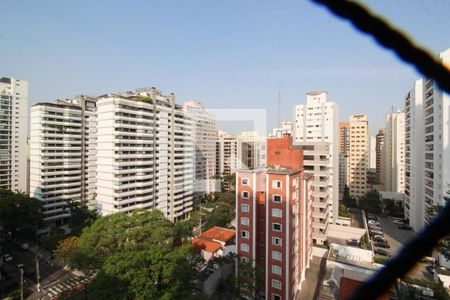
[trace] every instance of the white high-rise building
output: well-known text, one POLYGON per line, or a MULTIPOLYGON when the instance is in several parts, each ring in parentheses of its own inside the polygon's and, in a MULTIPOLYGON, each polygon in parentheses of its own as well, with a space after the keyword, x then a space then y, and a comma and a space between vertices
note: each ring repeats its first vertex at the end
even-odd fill
MULTIPOLYGON (((328 200, 330 205, 330 221, 336 221, 338 217, 339 197, 339 149, 340 145, 339 132, 339 114, 338 105, 334 102, 327 102, 327 92, 317 91, 307 93, 307 101, 306 105, 295 105, 294 144, 318 143, 316 142, 327 143, 329 151, 327 159, 330 177, 327 181, 329 185, 327 191, 329 194, 328 200)), ((319 200, 315 198, 313 204, 319 200)))
POLYGON ((237 154, 238 142, 236 138, 232 135, 228 133, 219 130, 217 134, 216 149, 216 158, 217 156, 216 165, 216 176, 230 175, 236 172, 237 166, 237 154))
POLYGON ((12 78, 6 78, 4 77, 0 79, 0 189, 4 189, 22 192, 29 193, 27 180, 28 176, 27 158, 28 150, 27 138, 28 124, 28 81, 12 78))
POLYGON ((386 114, 386 124, 382 154, 384 158, 383 160, 382 169, 383 174, 381 178, 384 180, 382 182, 384 191, 389 191, 403 193, 405 189, 405 113, 400 112, 386 114))
POLYGON ((215 115, 212 113, 207 111, 200 102, 194 101, 190 101, 183 104, 183 110, 191 115, 194 121, 194 138, 195 156, 194 162, 195 168, 194 189, 194 193, 199 194, 208 194, 213 193, 217 190, 215 176, 216 170, 216 122, 215 115))
POLYGON ((97 184, 96 191, 97 209, 100 215, 106 215, 117 212, 130 212, 138 208, 147 209, 158 209, 163 212, 167 219, 175 221, 187 218, 192 210, 194 170, 194 122, 189 114, 183 111, 182 106, 175 104, 175 95, 164 96, 154 88, 119 94, 110 94, 99 97, 97 102, 98 126, 97 159, 97 184))
MULTIPOLYGON (((408 94, 405 99, 406 125, 406 198, 405 212, 410 221, 410 225, 417 230, 430 221, 431 217, 428 213, 429 209, 436 205, 444 205, 446 200, 450 201, 450 96, 439 89, 436 83, 429 79, 416 81, 415 86, 408 94)), ((450 48, 440 54, 443 64, 450 68, 450 48)))
POLYGON ((283 121, 282 126, 281 128, 274 128, 271 135, 270 133, 269 136, 270 137, 282 138, 284 134, 288 134, 293 135, 293 122, 285 121, 283 121))
POLYGON ((95 203, 96 157, 96 99, 82 96, 71 100, 59 100, 52 103, 38 103, 31 108, 30 157, 30 195, 43 202, 44 222, 60 225, 65 223, 70 215, 67 204, 69 202, 81 203, 93 207, 95 203))
POLYGON ((238 137, 238 169, 253 169, 266 166, 266 142, 265 138, 261 136, 255 131, 246 131, 241 133, 238 137))
POLYGON ((421 158, 424 156, 424 125, 423 112, 424 80, 417 80, 412 88, 405 97, 405 196, 405 218, 409 220, 410 225, 416 231, 420 230, 424 223, 425 216, 424 211, 425 204, 423 199, 424 177, 424 159, 421 158))
POLYGON ((352 115, 349 119, 350 132, 349 153, 348 183, 349 187, 349 192, 351 197, 360 198, 366 194, 368 190, 368 181, 369 159, 368 160, 369 152, 369 137, 368 132, 369 132, 367 116, 365 115, 352 115))

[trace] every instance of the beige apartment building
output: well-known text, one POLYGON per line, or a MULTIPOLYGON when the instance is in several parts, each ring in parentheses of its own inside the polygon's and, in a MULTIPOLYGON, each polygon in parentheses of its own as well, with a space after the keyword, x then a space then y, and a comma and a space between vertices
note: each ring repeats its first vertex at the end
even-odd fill
POLYGON ((357 198, 364 196, 367 192, 368 188, 367 184, 367 180, 369 164, 368 156, 369 148, 369 134, 367 115, 352 115, 349 119, 350 126, 349 143, 349 157, 348 180, 350 196, 357 198))

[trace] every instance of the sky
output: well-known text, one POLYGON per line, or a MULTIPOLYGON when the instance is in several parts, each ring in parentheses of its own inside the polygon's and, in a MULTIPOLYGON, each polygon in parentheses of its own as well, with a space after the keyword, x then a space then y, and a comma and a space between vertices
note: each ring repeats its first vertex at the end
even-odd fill
MULTIPOLYGON (((347 121, 350 114, 368 114, 370 131, 373 135, 384 125, 385 116, 394 104, 397 110, 403 108, 403 97, 412 87, 415 80, 421 77, 414 68, 402 62, 390 51, 380 48, 373 39, 356 31, 348 22, 334 17, 325 9, 306 0, 287 0, 281 1, 249 0, 209 1, 205 0, 179 1, 168 0, 162 1, 89 1, 26 0, 3 2, 0 23, 0 76, 15 77, 29 81, 29 98, 30 106, 40 101, 69 98, 79 95, 100 95, 104 93, 126 91, 144 87, 156 87, 166 94, 174 92, 178 103, 194 99, 202 102, 206 108, 223 109, 263 109, 267 110, 268 130, 276 126, 278 93, 281 95, 281 118, 290 122, 293 117, 293 105, 306 103, 306 92, 313 90, 324 90, 328 92, 328 100, 338 102, 341 121, 347 121)), ((450 0, 372 0, 364 1, 377 14, 382 15, 411 36, 418 43, 436 54, 450 47, 450 0)), ((249 126, 251 122, 240 122, 249 126)))

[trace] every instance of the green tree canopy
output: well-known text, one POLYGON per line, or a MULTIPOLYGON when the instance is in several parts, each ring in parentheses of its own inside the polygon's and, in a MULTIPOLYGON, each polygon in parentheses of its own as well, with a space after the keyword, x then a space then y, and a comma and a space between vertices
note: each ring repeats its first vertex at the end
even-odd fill
POLYGON ((55 254, 58 259, 65 264, 69 263, 69 259, 75 254, 79 247, 79 237, 75 236, 71 236, 61 241, 60 240, 56 248, 55 254))
POLYGON ((183 222, 176 226, 166 219, 159 210, 146 211, 140 210, 129 214, 118 213, 98 218, 91 226, 84 229, 78 243, 67 239, 59 243, 57 254, 63 258, 70 257, 69 261, 71 266, 89 273, 97 273, 92 285, 88 289, 89 299, 190 299, 194 287, 193 283, 197 276, 196 269, 199 258, 190 253, 191 244, 183 245, 184 236, 189 235, 189 229, 183 222))
POLYGON ((85 228, 80 238, 79 248, 72 263, 76 267, 86 271, 91 268, 99 270, 107 258, 121 252, 136 251, 145 250, 154 245, 169 248, 173 246, 172 233, 173 224, 170 221, 166 220, 161 212, 157 210, 147 211, 138 210, 129 215, 118 213, 99 218, 89 227, 85 228))
POLYGON ((65 233, 63 229, 56 227, 57 228, 53 228, 48 232, 42 236, 41 237, 41 246, 45 249, 49 251, 51 251, 55 250, 59 242, 65 238, 65 233))
POLYGON ((33 238, 38 227, 42 222, 42 212, 41 214, 42 203, 37 199, 28 197, 28 196, 22 193, 16 193, 6 190, 0 190, 0 225, 2 226, 4 231, 11 232, 12 234, 21 238, 28 239, 33 238))
POLYGON ((90 226, 95 220, 97 216, 95 211, 91 210, 90 211, 86 205, 80 205, 80 203, 74 202, 68 202, 69 207, 71 216, 70 218, 69 225, 71 229, 71 232, 73 235, 80 236, 84 228, 90 226))

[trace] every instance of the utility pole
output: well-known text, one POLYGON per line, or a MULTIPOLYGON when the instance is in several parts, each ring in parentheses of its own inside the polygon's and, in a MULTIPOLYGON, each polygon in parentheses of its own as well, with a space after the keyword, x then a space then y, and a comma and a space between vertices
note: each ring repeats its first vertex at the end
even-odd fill
POLYGON ((24 290, 23 292, 24 279, 23 277, 24 273, 23 268, 20 268, 20 299, 23 300, 24 300, 24 290))
POLYGON ((36 270, 36 283, 37 291, 40 292, 40 269, 38 255, 35 256, 36 270))

